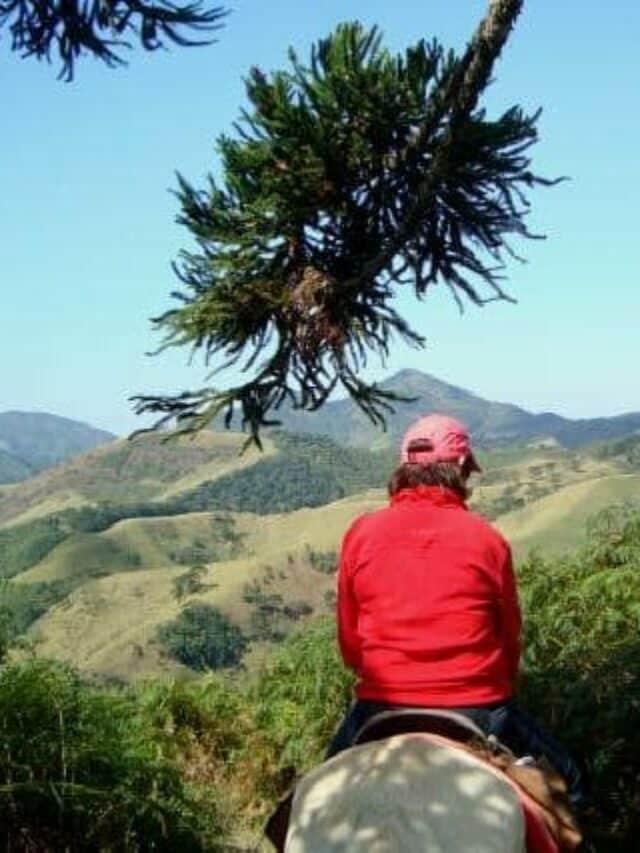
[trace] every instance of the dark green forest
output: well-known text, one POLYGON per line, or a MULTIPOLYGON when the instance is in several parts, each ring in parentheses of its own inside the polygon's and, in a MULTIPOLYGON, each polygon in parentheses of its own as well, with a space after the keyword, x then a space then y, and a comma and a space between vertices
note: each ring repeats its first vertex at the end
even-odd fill
POLYGON ((158 631, 158 640, 170 656, 194 670, 204 671, 236 666, 241 660, 248 643, 241 630, 217 609, 211 605, 195 603, 184 608, 176 619, 161 626, 158 631))
POLYGON ((369 488, 379 488, 385 485, 394 466, 395 454, 392 450, 375 452, 342 446, 327 438, 278 433, 273 437, 279 451, 277 455, 263 459, 250 467, 201 485, 192 491, 184 493, 176 503, 180 512, 200 511, 220 508, 232 511, 245 511, 263 514, 289 512, 304 506, 319 506, 369 488))

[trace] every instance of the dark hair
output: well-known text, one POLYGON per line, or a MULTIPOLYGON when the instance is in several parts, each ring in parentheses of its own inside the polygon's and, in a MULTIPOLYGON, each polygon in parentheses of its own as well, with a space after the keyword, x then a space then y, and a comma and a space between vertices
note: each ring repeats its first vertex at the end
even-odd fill
POLYGON ((470 495, 472 491, 467 487, 466 480, 470 473, 467 459, 462 466, 454 462, 441 462, 425 464, 411 463, 402 463, 392 474, 388 484, 388 490, 390 497, 403 489, 415 488, 420 485, 438 486, 450 489, 455 492, 465 501, 470 495))

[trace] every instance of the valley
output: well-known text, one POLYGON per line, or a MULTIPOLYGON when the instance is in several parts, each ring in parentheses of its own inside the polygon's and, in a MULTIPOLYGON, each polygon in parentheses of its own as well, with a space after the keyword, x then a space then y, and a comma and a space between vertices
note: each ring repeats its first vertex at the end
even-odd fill
MULTIPOLYGON (((385 504, 385 484, 395 462, 393 450, 350 448, 326 438, 275 432, 266 437, 263 453, 253 447, 240 456, 242 434, 209 431, 174 441, 155 435, 111 442, 21 482, 0 487, 0 558, 4 577, 11 578, 8 601, 16 601, 27 646, 40 655, 67 661, 86 674, 129 681, 161 674, 189 674, 183 664, 167 655, 158 642, 158 631, 192 603, 211 605, 238 627, 249 640, 243 661, 250 671, 258 670, 284 635, 333 610, 333 563, 342 535, 355 517, 385 504), (194 591, 177 597, 176 582, 196 566, 201 578, 194 591), (283 615, 287 602, 298 602, 295 618, 283 615), (314 567, 314 558, 325 564, 324 572, 314 567)), ((578 448, 564 448, 553 439, 480 447, 482 474, 475 478, 470 507, 490 518, 511 542, 518 563, 533 549, 552 555, 581 544, 588 518, 607 505, 635 501, 640 491, 639 439, 631 437, 578 448)))

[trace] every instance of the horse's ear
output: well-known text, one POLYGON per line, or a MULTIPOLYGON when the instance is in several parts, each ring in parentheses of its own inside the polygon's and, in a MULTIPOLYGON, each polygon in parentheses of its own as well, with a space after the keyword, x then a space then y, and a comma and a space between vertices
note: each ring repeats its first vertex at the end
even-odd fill
POLYGON ((270 816, 265 826, 264 834, 273 845, 278 853, 283 853, 285 846, 289 824, 294 794, 294 790, 291 790, 279 801, 274 812, 270 816))

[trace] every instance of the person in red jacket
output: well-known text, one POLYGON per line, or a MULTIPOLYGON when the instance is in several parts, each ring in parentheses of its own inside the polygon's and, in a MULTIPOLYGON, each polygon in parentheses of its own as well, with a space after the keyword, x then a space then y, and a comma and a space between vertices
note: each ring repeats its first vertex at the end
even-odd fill
POLYGON ((503 537, 486 521, 466 508, 468 477, 480 468, 472 451, 468 432, 462 423, 441 414, 426 415, 409 428, 401 445, 401 463, 389 481, 390 506, 358 518, 347 531, 342 544, 338 574, 338 638, 344 662, 356 673, 355 701, 329 747, 328 757, 348 747, 363 724, 374 714, 399 706, 454 709, 467 715, 488 734, 493 734, 519 755, 545 756, 566 779, 575 805, 582 801, 581 773, 564 748, 519 707, 514 697, 521 650, 521 617, 510 547, 503 537))

